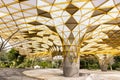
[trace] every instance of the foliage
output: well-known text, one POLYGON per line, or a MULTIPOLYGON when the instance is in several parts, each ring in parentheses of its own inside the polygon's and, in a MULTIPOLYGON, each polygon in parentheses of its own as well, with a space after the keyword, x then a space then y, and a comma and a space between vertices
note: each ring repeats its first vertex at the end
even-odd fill
POLYGON ((25 61, 16 67, 19 68, 32 68, 37 65, 41 67, 39 68, 58 68, 58 66, 55 61, 53 64, 52 61, 48 60, 44 60, 34 59, 27 58, 24 60, 25 61))
POLYGON ((116 68, 120 68, 120 62, 117 62, 112 65, 112 66, 115 71, 116 68))
POLYGON ((36 58, 28 58, 25 56, 19 54, 19 51, 18 51, 13 48, 11 50, 6 53, 2 53, 0 56, 0 66, 1 68, 5 67, 14 68, 32 68, 37 65, 41 66, 41 68, 58 68, 62 62, 58 60, 59 61, 54 61, 54 63, 50 60, 42 60, 39 58, 34 57, 36 58))
POLYGON ((51 68, 52 66, 51 62, 49 61, 41 61, 39 65, 40 66, 43 68, 51 68))
MULTIPOLYGON (((80 68, 83 69, 99 69, 100 68, 99 65, 98 60, 94 58, 93 59, 89 58, 81 58, 80 61, 80 68)), ((120 56, 116 56, 112 59, 113 58, 109 59, 110 61, 108 69, 110 69, 110 65, 111 66, 113 70, 118 70, 120 67, 120 56)))
POLYGON ((4 62, 0 61, 0 68, 9 67, 7 66, 9 65, 4 62))
POLYGON ((116 62, 120 62, 120 56, 116 56, 114 57, 115 61, 116 62))
POLYGON ((83 69, 99 69, 99 64, 97 59, 96 58, 92 58, 88 57, 86 58, 80 58, 80 68, 83 69))
POLYGON ((58 68, 58 64, 57 63, 59 62, 48 60, 36 60, 34 64, 34 65, 38 65, 42 68, 58 68))
POLYGON ((32 66, 32 59, 25 58, 23 62, 17 66, 15 67, 18 68, 31 68, 32 66))
POLYGON ((112 66, 115 71, 117 69, 120 68, 120 56, 116 56, 114 57, 115 61, 115 62, 112 66))
POLYGON ((9 61, 17 60, 18 55, 19 57, 19 52, 17 51, 13 48, 7 53, 7 57, 9 61))
POLYGON ((1 68, 5 67, 14 68, 32 68, 37 65, 38 65, 42 68, 58 68, 62 62, 60 60, 56 61, 55 60, 53 64, 53 61, 49 60, 41 60, 41 59, 36 57, 30 58, 27 57, 19 54, 19 51, 15 50, 17 49, 12 48, 11 50, 6 53, 5 52, 1 52, 0 57, 0 66, 1 68))
MULTIPOLYGON (((2 54, 0 57, 1 62, 0 63, 0 67, 4 67, 17 68, 32 68, 37 65, 38 65, 42 68, 59 68, 61 66, 62 62, 61 60, 52 61, 50 60, 42 60, 39 58, 26 58, 26 57, 19 54, 19 52, 14 49, 11 49, 8 53, 2 54)), ((88 57, 86 58, 80 58, 80 65, 81 63, 80 67, 81 69, 85 68, 83 69, 99 69, 99 65, 98 60, 94 57, 95 58, 88 57)), ((117 62, 113 64, 113 69, 119 68, 120 66, 120 57, 116 56, 115 58, 115 62, 117 62)))
POLYGON ((5 67, 14 68, 18 65, 22 63, 24 60, 25 56, 20 55, 18 51, 13 48, 11 50, 6 53, 1 53, 0 55, 0 59, 1 63, 0 61, 0 67, 5 67))
POLYGON ((88 69, 99 69, 99 65, 96 63, 94 64, 90 64, 88 65, 88 69))
MULTIPOLYGON (((41 67, 42 68, 60 68, 60 67, 62 63, 62 61, 60 60, 50 61, 52 60, 42 60, 39 58, 26 58, 26 56, 24 56, 20 55, 18 51, 16 51, 13 47, 9 52, 5 53, 7 52, 2 52, 0 55, 0 67, 2 68, 6 67, 13 68, 32 68, 37 65, 41 67)), ((87 57, 83 58, 84 57, 80 58, 80 68, 83 69, 99 69, 100 67, 99 68, 99 63, 97 59, 98 58, 92 57, 94 58, 89 57, 85 58, 87 57)), ((115 62, 114 60, 115 63, 114 63, 111 61, 109 61, 113 63, 113 65, 111 64, 113 69, 116 70, 114 69, 119 69, 120 67, 120 56, 115 56, 114 58, 115 62)), ((109 68, 110 70, 110 65, 109 68)))
POLYGON ((0 51, 0 61, 6 61, 7 59, 6 52, 2 51, 1 53, 0 51))

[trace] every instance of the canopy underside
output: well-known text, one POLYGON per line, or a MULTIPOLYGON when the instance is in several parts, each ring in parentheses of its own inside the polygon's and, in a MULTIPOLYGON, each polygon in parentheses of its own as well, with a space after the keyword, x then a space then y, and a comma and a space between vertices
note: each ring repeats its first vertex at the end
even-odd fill
POLYGON ((86 53, 86 54, 90 52, 91 53, 95 52, 98 53, 119 53, 120 47, 120 0, 0 0, 0 34, 3 39, 7 39, 11 34, 18 30, 19 30, 11 39, 9 43, 13 46, 30 50, 30 53, 33 53, 43 51, 48 51, 51 47, 55 45, 60 46, 62 45, 62 43, 59 37, 59 36, 67 41, 71 44, 74 44, 73 41, 78 41, 75 39, 81 39, 83 36, 83 43, 81 43, 80 48, 81 46, 80 52, 86 53))

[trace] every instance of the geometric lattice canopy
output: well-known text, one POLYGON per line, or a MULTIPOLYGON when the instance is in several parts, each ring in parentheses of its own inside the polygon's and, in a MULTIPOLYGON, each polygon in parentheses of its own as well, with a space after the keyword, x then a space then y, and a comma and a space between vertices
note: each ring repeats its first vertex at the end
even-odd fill
POLYGON ((73 45, 80 44, 81 49, 79 50, 82 52, 108 52, 119 52, 120 48, 120 0, 1 0, 0 3, 0 35, 5 39, 9 37, 14 32, 19 29, 19 31, 14 35, 10 41, 10 44, 14 46, 27 48, 32 50, 32 52, 42 51, 46 51, 53 45, 60 45, 62 44, 59 37, 61 37, 62 40, 63 38, 64 44, 62 45, 73 45))

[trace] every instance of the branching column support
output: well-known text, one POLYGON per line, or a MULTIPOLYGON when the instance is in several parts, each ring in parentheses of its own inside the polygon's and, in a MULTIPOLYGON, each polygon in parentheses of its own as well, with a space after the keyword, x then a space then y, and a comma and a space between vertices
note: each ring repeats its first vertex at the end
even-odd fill
POLYGON ((1 41, 0 48, 0 53, 2 51, 10 40, 19 30, 18 28, 18 30, 11 34, 7 39, 3 39, 1 35, 0 36, 1 41))

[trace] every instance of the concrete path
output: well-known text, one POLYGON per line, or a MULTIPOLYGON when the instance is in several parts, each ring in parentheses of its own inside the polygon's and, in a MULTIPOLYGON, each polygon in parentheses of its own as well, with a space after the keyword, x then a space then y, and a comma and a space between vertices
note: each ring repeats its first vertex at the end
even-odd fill
MULTIPOLYGON (((24 75, 22 72, 28 70, 28 69, 20 69, 6 68, 0 68, 0 80, 40 80, 40 79, 29 77, 24 75)), ((29 70, 30 70, 31 69, 29 69, 29 70)))
POLYGON ((58 69, 34 69, 36 70, 32 70, 24 71, 23 73, 28 76, 37 78, 45 80, 120 80, 120 72, 118 71, 112 71, 102 72, 99 70, 80 70, 80 73, 85 74, 87 75, 83 75, 77 78, 73 78, 65 77, 62 75, 62 70, 58 69))

